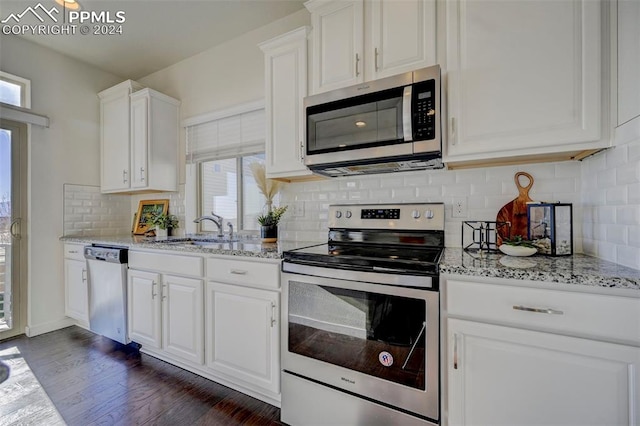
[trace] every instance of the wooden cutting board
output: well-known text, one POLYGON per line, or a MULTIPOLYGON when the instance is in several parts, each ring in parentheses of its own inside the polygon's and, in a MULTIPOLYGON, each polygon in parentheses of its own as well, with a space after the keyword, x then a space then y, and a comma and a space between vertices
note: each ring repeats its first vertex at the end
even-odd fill
POLYGON ((512 238, 518 235, 522 236, 523 239, 527 239, 527 202, 533 201, 529 196, 529 191, 533 185, 534 179, 531 175, 525 172, 519 172, 515 174, 514 180, 519 192, 518 197, 505 205, 498 211, 496 222, 507 222, 511 223, 510 232, 508 227, 499 227, 497 231, 497 239, 498 246, 502 244, 502 239, 512 238), (529 179, 529 184, 523 187, 520 182, 520 177, 525 177, 529 179))

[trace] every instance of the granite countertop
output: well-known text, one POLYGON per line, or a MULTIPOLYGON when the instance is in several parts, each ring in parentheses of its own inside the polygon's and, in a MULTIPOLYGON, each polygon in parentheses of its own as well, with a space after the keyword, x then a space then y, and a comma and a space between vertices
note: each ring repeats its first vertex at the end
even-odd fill
POLYGON ((127 236, 91 237, 84 237, 64 236, 59 239, 64 242, 73 243, 90 244, 94 243, 127 247, 131 249, 145 249, 166 250, 195 253, 224 255, 271 259, 281 259, 284 251, 290 250, 322 243, 323 242, 307 242, 280 240, 276 243, 262 243, 259 238, 243 237, 234 242, 221 242, 207 241, 207 237, 170 237, 159 239, 153 237, 135 236, 125 235, 127 236), (207 244, 199 245, 189 244, 193 239, 207 244))
POLYGON ((482 257, 477 251, 467 252, 460 248, 446 248, 440 263, 440 272, 444 274, 454 274, 470 276, 502 278, 582 285, 605 288, 616 288, 636 290, 640 290, 640 271, 597 258, 582 254, 575 254, 571 256, 555 257, 540 255, 536 255, 528 257, 517 257, 507 256, 501 253, 483 253, 482 257))
MULTIPOLYGON (((581 254, 562 257, 554 257, 539 255, 527 257, 517 257, 507 256, 500 253, 485 253, 481 255, 476 251, 465 251, 460 248, 446 248, 440 263, 440 273, 463 275, 473 277, 489 277, 583 285, 594 287, 640 290, 640 271, 597 258, 581 254)), ((63 242, 87 244, 96 243, 123 246, 136 249, 149 249, 258 258, 279 260, 284 251, 325 243, 316 241, 294 241, 280 240, 276 243, 261 243, 260 239, 242 236, 237 242, 207 242, 206 246, 189 244, 189 240, 206 240, 206 237, 170 237, 159 240, 154 237, 134 236, 127 235, 104 237, 81 237, 65 236, 60 238, 63 242)))

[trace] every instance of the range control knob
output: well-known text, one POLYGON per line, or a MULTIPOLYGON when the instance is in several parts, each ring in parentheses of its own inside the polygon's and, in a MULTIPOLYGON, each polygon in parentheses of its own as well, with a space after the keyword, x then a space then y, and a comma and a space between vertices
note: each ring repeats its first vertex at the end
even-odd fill
POLYGON ((434 212, 431 210, 426 210, 424 213, 424 217, 428 219, 433 219, 434 215, 434 212))
POLYGON ((413 211, 412 212, 412 216, 415 220, 416 219, 420 218, 421 215, 419 211, 415 210, 413 211))
POLYGON ((345 214, 346 218, 351 218, 352 216, 352 212, 348 210, 347 210, 345 214))
POLYGON ((337 218, 341 218, 342 216, 342 212, 338 210, 338 211, 335 212, 335 217, 337 218))

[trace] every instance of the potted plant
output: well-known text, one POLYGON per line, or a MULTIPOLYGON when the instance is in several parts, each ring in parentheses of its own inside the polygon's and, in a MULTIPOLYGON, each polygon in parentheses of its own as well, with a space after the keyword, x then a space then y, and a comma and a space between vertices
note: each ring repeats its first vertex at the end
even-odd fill
POLYGON ((178 219, 175 215, 160 213, 158 214, 152 214, 149 218, 148 222, 156 227, 156 237, 166 237, 171 235, 171 230, 179 227, 178 223, 178 219))
POLYGON ((287 209, 287 206, 277 207, 272 206, 274 198, 285 183, 271 179, 266 178, 266 172, 264 164, 258 162, 250 163, 251 170, 258 188, 265 197, 266 201, 264 211, 265 213, 257 218, 258 221, 261 226, 261 237, 263 242, 277 242, 277 226, 282 216, 287 209))
POLYGON ((262 242, 268 243, 272 243, 277 241, 277 234, 278 230, 277 226, 282 216, 286 211, 288 206, 278 207, 272 208, 272 210, 263 215, 258 216, 257 220, 261 226, 261 234, 262 242))

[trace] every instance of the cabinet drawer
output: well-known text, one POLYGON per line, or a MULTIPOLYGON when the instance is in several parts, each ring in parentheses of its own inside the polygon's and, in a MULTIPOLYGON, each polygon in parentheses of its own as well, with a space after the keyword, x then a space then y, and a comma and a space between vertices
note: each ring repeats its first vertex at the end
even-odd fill
POLYGON ((64 257, 68 259, 82 260, 83 261, 85 260, 84 255, 84 244, 80 244, 64 243, 64 257))
POLYGON ((447 280, 446 285, 447 300, 446 305, 449 316, 465 318, 555 332, 598 337, 606 340, 625 341, 640 345, 640 298, 620 297, 607 295, 544 289, 452 280, 447 280))
POLYGON ((273 263, 266 263, 217 258, 210 258, 206 260, 206 273, 208 278, 216 281, 251 286, 251 287, 275 289, 280 288, 280 277, 279 264, 273 263))
POLYGON ((150 253, 145 252, 129 251, 129 267, 135 269, 150 270, 156 272, 171 273, 181 275, 203 277, 203 258, 199 257, 187 256, 172 254, 150 253))

